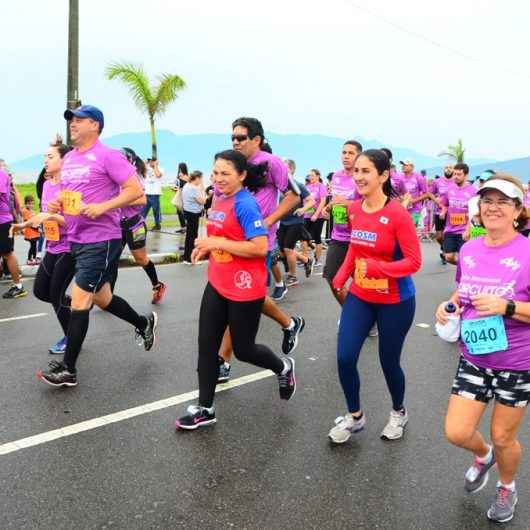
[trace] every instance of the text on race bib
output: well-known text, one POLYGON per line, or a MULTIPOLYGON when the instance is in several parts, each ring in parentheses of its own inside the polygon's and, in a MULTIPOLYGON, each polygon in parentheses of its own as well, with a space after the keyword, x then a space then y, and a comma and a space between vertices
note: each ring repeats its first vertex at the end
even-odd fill
POLYGON ((477 355, 483 355, 508 349, 508 343, 503 318, 498 315, 485 318, 462 320, 461 325, 461 339, 465 343, 470 354, 477 355))
POLYGON ((72 191, 68 190, 63 190, 60 195, 63 207, 63 211, 65 214, 75 216, 80 215, 81 211, 81 199, 82 197, 81 192, 72 191))
POLYGON ((450 214, 450 224, 454 226, 463 225, 467 224, 467 217, 465 213, 454 213, 450 214))
POLYGON ((347 208, 343 205, 333 205, 332 208, 332 212, 333 222, 336 224, 341 224, 339 225, 347 224, 348 220, 347 208))
POLYGON ((58 223, 55 221, 49 220, 43 222, 43 226, 45 238, 49 241, 56 242, 60 240, 60 236, 59 227, 58 223))

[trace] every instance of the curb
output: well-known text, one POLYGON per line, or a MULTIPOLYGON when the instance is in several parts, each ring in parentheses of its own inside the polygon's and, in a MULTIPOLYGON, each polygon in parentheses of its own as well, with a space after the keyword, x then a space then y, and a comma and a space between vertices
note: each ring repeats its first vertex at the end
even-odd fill
MULTIPOLYGON (((156 265, 175 263, 181 262, 179 254, 173 253, 155 253, 153 254, 148 254, 148 256, 152 262, 156 265)), ((23 265, 20 267, 23 278, 28 278, 35 277, 39 266, 33 266, 23 265)), ((119 261, 119 268, 130 267, 137 266, 132 255, 128 255, 126 256, 122 256, 119 261)))

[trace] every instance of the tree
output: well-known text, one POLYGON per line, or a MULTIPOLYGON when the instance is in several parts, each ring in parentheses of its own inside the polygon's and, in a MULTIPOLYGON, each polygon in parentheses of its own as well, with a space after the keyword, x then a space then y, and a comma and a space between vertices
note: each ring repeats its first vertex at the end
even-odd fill
POLYGON ((152 157, 157 159, 157 145, 155 123, 155 117, 162 115, 167 109, 170 104, 177 99, 179 91, 183 90, 186 86, 185 81, 177 75, 169 74, 162 74, 157 77, 158 84, 152 86, 142 66, 124 62, 116 62, 108 65, 105 72, 106 78, 110 80, 117 79, 127 86, 134 102, 141 110, 147 113, 150 125, 152 148, 152 157))
POLYGON ((465 148, 463 147, 463 143, 462 139, 459 139, 456 145, 449 145, 446 151, 441 152, 438 156, 446 156, 454 159, 456 163, 462 163, 464 160, 465 148))

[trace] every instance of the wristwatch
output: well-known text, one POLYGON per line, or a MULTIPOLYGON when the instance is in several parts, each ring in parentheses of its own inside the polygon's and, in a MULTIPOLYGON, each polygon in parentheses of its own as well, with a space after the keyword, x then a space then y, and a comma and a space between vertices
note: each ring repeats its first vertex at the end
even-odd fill
POLYGON ((510 317, 512 317, 515 313, 516 309, 516 305, 514 301, 512 300, 508 300, 507 303, 505 312, 505 316, 510 317))

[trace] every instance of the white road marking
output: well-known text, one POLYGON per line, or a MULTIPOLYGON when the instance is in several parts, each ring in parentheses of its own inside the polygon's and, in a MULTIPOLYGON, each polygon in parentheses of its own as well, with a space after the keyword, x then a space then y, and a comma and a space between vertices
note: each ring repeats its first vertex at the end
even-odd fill
MULTIPOLYGON (((95 429, 103 426, 122 421, 138 416, 167 408, 193 400, 198 397, 198 390, 196 390, 150 403, 103 416, 53 430, 0 445, 0 455, 6 455, 27 448, 36 446, 79 433, 95 429)), ((217 386, 216 393, 227 390, 267 378, 271 377, 275 374, 269 370, 265 370, 235 379, 227 383, 223 384, 217 386)))
POLYGON ((419 323, 415 325, 418 327, 423 328, 430 328, 430 325, 426 323, 419 323))
POLYGON ((0 319, 0 323, 15 321, 28 319, 40 317, 47 316, 47 313, 36 313, 38 314, 33 314, 21 316, 7 318, 3 319, 0 319))

